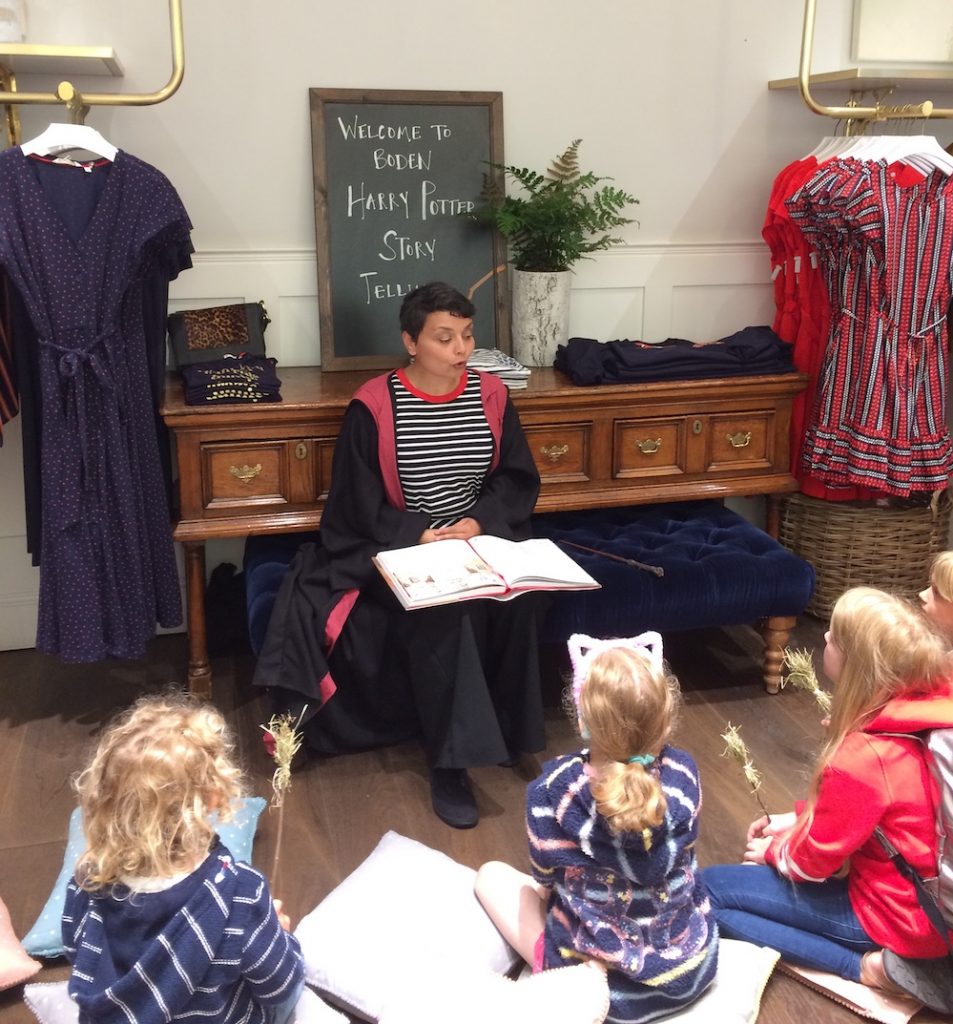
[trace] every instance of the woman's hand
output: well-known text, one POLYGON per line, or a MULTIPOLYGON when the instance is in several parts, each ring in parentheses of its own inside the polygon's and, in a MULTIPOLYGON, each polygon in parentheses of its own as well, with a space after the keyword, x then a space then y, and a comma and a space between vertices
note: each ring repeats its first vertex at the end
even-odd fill
POLYGON ((430 531, 434 534, 433 540, 455 539, 468 540, 482 533, 482 527, 478 521, 470 517, 466 517, 451 525, 430 531))
POLYGON ((286 931, 291 931, 291 922, 289 916, 282 912, 282 901, 278 899, 273 899, 273 904, 280 926, 286 931))

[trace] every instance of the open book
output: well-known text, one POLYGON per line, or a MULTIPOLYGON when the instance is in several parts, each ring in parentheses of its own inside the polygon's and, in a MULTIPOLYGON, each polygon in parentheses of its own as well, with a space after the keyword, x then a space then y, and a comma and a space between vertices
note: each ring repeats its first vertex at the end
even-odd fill
POLYGON ((413 609, 477 598, 508 600, 523 592, 533 590, 573 590, 598 589, 601 585, 549 539, 534 539, 516 542, 489 535, 479 535, 468 541, 451 539, 380 552, 373 561, 405 609, 413 609))

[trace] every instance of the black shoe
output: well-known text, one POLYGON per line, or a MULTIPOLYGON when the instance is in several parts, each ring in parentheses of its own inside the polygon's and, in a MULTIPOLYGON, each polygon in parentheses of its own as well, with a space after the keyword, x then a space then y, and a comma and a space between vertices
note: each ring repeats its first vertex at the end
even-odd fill
POLYGON ((520 762, 521 756, 518 751, 513 751, 508 749, 506 758, 498 762, 498 766, 506 768, 513 768, 520 762))
POLYGON ((933 959, 906 959, 884 948, 882 959, 883 970, 889 981, 923 1003, 932 1010, 945 1015, 953 1014, 953 962, 949 956, 933 959))
POLYGON ((464 769, 433 768, 431 772, 431 789, 433 810, 440 819, 452 827, 462 829, 475 827, 479 822, 479 814, 468 776, 464 769))

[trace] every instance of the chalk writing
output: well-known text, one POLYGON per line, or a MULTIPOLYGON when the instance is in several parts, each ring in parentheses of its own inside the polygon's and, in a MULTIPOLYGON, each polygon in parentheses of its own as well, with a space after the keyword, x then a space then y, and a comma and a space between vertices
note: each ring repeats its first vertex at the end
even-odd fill
MULTIPOLYGON (((360 95, 333 90, 311 90, 327 99, 319 106, 326 178, 322 192, 316 168, 316 195, 323 195, 326 225, 319 224, 319 278, 326 261, 331 285, 332 320, 341 323, 340 343, 335 340, 335 355, 398 352, 394 347, 397 336, 397 303, 418 284, 433 279, 446 279, 463 289, 484 278, 496 264, 491 233, 467 216, 477 208, 484 168, 499 157, 491 153, 490 114, 486 99, 470 102, 463 98, 445 103, 420 101, 365 102, 360 95)), ((481 344, 493 345, 496 332, 491 288, 486 293, 490 313, 480 322, 481 344)), ((322 319, 322 347, 328 325, 322 319)))
POLYGON ((436 247, 436 239, 426 240, 414 240, 406 236, 399 236, 395 230, 388 230, 383 237, 383 245, 385 250, 378 253, 379 257, 384 261, 415 259, 427 259, 434 260, 436 247))

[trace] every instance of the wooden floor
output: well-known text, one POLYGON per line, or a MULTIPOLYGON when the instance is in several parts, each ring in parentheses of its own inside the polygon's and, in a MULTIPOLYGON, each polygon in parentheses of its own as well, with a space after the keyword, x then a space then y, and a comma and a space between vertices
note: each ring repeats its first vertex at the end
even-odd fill
MULTIPOLYGON (((145 663, 118 662, 69 667, 33 651, 0 653, 0 889, 18 936, 26 933, 46 900, 62 861, 68 817, 75 803, 68 784, 105 721, 139 695, 183 682, 186 653, 184 636, 157 637, 145 663)), ((525 784, 536 775, 537 761, 527 757, 516 769, 486 768, 472 772, 481 812, 478 828, 459 832, 444 826, 431 812, 427 772, 419 749, 414 744, 327 760, 306 760, 296 772, 287 801, 278 891, 295 923, 361 862, 390 828, 475 867, 491 857, 527 867, 522 809, 525 784)), ((787 810, 803 789, 821 734, 817 709, 811 697, 788 689, 773 697, 763 693, 758 664, 760 641, 753 629, 741 628, 674 634, 667 638, 666 653, 682 683, 685 703, 676 741, 694 754, 701 768, 704 794, 700 848, 701 865, 740 859, 746 825, 760 813, 736 763, 723 758, 721 734, 729 722, 738 726, 763 777, 763 796, 770 810, 787 810)), ((251 656, 240 655, 214 660, 214 698, 235 727, 254 793, 270 796, 271 763, 262 751, 259 726, 269 715, 263 699, 250 687, 251 656)), ((768 983, 759 1020, 763 1024, 858 1022, 856 1015, 777 972, 768 983)), ((558 702, 566 661, 561 650, 545 650, 549 757, 578 744, 558 702)), ((254 858, 257 865, 268 873, 273 859, 277 821, 266 811, 258 829, 254 858)), ((19 987, 0 994, 0 1024, 34 1024, 19 987)), ((791 642, 815 650, 818 664, 825 624, 805 616, 791 642)), ((48 961, 33 981, 56 981, 68 976, 66 961, 48 961)), ((921 1013, 917 1022, 937 1019, 921 1013)))

